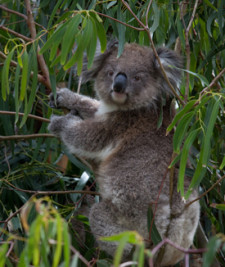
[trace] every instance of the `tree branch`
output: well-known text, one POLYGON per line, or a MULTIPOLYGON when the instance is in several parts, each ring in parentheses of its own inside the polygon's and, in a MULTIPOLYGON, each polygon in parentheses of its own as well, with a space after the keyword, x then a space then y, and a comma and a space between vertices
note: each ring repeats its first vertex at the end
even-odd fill
POLYGON ((219 78, 221 78, 221 77, 225 72, 225 67, 212 81, 211 83, 200 92, 200 96, 201 95, 206 91, 209 89, 216 83, 219 78))
POLYGON ((30 38, 23 35, 8 28, 2 25, 0 25, 0 29, 1 29, 18 37, 22 39, 27 42, 31 42, 34 41, 30 38))
POLYGON ((45 138, 49 137, 51 138, 55 137, 54 135, 50 134, 31 134, 29 135, 18 135, 4 136, 0 136, 0 141, 15 140, 22 140, 20 139, 24 140, 28 139, 41 138, 45 138))
POLYGON ((119 20, 114 18, 102 13, 98 12, 95 12, 100 16, 105 17, 116 22, 121 24, 125 26, 133 29, 139 31, 144 31, 144 29, 142 28, 138 28, 134 26, 130 25, 119 20))
POLYGON ((185 208, 188 208, 190 205, 199 200, 206 195, 212 190, 213 190, 215 186, 219 184, 224 178, 225 180, 225 175, 223 176, 215 183, 206 191, 197 198, 190 202, 185 205, 185 208))
MULTIPOLYGON (((49 123, 50 121, 49 119, 43 118, 42 117, 31 114, 30 115, 29 113, 28 118, 32 118, 36 120, 39 120, 40 121, 49 123)), ((0 110, 0 114, 7 115, 16 115, 16 112, 10 111, 4 111, 0 110)), ((19 111, 18 115, 20 116, 24 116, 24 113, 20 113, 19 111)))
MULTIPOLYGON (((16 14, 18 16, 24 18, 27 22, 27 16, 21 13, 14 10, 8 8, 3 5, 0 5, 0 9, 1 9, 7 12, 12 14, 16 14)), ((35 22, 35 24, 45 30, 46 30, 44 26, 35 22)))
POLYGON ((35 196, 40 195, 48 195, 55 194, 53 195, 64 194, 83 194, 96 195, 100 195, 99 193, 94 191, 80 190, 75 190, 57 191, 39 191, 29 190, 21 189, 15 186, 6 180, 5 179, 1 179, 1 181, 3 181, 7 184, 12 187, 12 188, 3 187, 5 188, 3 189, 12 190, 13 187, 13 191, 14 190, 31 194, 35 194, 35 196))
MULTIPOLYGON (((46 81, 46 86, 48 90, 47 93, 48 95, 51 91, 51 85, 50 81, 48 68, 45 62, 43 55, 39 54, 38 53, 40 51, 40 47, 38 45, 37 51, 37 59, 41 70, 44 77, 46 81)), ((34 41, 36 37, 36 32, 35 23, 33 18, 32 11, 31 7, 30 0, 25 0, 25 4, 27 9, 27 24, 31 34, 31 37, 34 41)))

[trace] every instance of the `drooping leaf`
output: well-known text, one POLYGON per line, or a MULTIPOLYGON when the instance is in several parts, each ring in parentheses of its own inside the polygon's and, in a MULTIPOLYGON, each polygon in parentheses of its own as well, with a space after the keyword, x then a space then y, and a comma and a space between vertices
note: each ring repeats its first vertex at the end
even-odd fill
POLYGON ((6 98, 9 93, 10 89, 9 91, 9 71, 10 63, 14 53, 14 49, 12 50, 11 50, 6 59, 4 63, 3 69, 2 72, 1 82, 2 92, 2 97, 5 102, 6 100, 6 98))

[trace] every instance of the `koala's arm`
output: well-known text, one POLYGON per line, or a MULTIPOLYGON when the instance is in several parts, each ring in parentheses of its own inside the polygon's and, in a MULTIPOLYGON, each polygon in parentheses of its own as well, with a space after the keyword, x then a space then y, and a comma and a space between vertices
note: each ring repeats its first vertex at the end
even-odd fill
POLYGON ((104 122, 91 119, 87 120, 83 120, 78 117, 71 114, 67 114, 66 116, 57 116, 53 115, 48 128, 51 133, 60 138, 73 154, 89 159, 95 159, 100 160, 104 157, 105 153, 109 147, 113 142, 113 135, 109 133, 109 132, 104 125, 104 122))
POLYGON ((66 88, 63 88, 57 92, 55 101, 54 98, 53 94, 50 95, 50 106, 54 108, 64 108, 70 110, 76 111, 81 118, 84 119, 90 118, 94 116, 95 112, 98 110, 99 106, 99 101, 96 100, 86 96, 83 96, 73 92, 70 90, 66 88))

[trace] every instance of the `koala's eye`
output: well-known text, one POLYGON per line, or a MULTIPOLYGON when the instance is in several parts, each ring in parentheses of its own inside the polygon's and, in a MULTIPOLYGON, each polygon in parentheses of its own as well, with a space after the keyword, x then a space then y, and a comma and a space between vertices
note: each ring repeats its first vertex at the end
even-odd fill
POLYGON ((140 76, 136 75, 135 77, 134 75, 134 80, 136 81, 140 81, 140 76))
POLYGON ((113 76, 114 72, 111 70, 107 72, 108 76, 111 77, 113 76))

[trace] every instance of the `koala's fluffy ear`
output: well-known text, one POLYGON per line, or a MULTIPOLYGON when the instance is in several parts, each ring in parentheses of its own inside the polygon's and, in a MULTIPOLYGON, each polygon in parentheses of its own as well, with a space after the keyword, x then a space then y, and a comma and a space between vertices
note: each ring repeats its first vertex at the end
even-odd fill
POLYGON ((81 75, 81 82, 84 83, 85 83, 96 78, 97 74, 100 70, 105 60, 110 54, 118 45, 118 41, 114 40, 112 41, 110 41, 107 45, 107 47, 104 53, 101 53, 101 48, 100 43, 98 40, 97 45, 95 55, 92 67, 89 70, 87 67, 88 63, 86 54, 84 57, 83 67, 81 75))
MULTIPOLYGON (((178 69, 183 67, 183 62, 181 56, 174 51, 163 47, 164 48, 158 48, 157 51, 158 54, 161 62, 163 66, 169 80, 175 89, 180 86, 181 78, 181 71, 182 70, 178 69)), ((155 58, 155 66, 161 73, 161 75, 163 79, 161 83, 161 85, 162 91, 170 94, 172 93, 166 81, 163 76, 160 66, 156 57, 155 58)))

